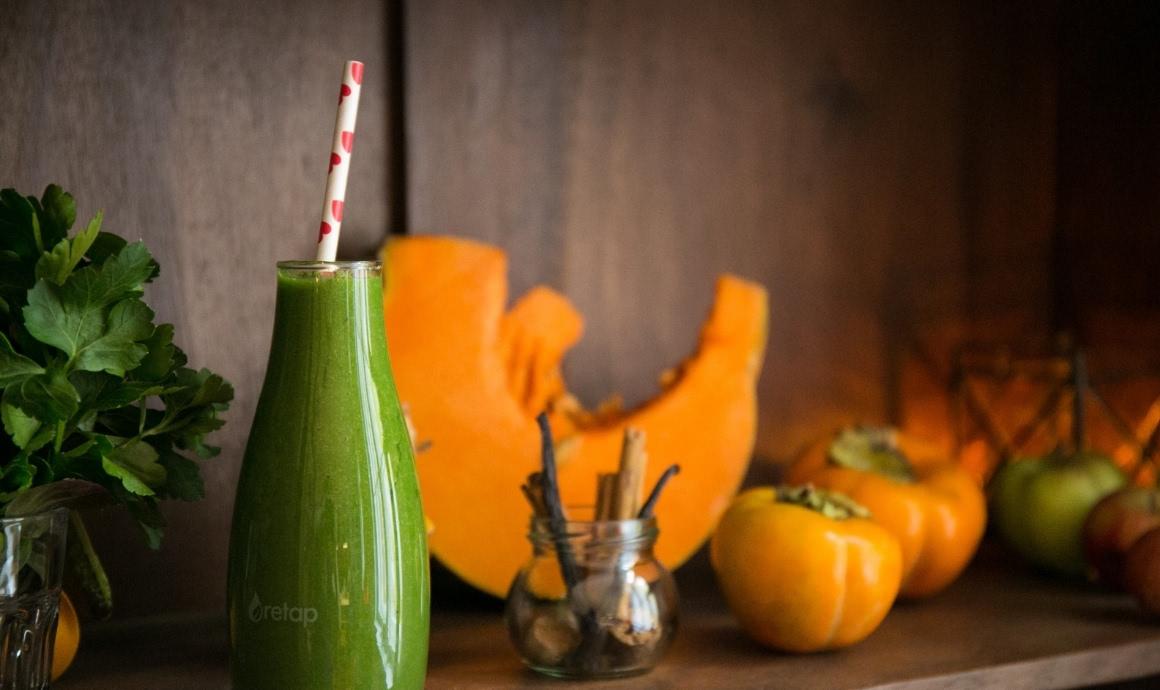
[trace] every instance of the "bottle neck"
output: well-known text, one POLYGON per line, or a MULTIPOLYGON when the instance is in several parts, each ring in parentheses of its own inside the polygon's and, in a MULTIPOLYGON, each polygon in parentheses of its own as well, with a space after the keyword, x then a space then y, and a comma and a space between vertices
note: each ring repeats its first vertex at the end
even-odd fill
POLYGON ((377 360, 386 356, 385 332, 383 320, 381 267, 377 262, 280 262, 278 268, 274 333, 271 348, 271 368, 286 366, 305 368, 327 367, 336 371, 372 368, 377 360))

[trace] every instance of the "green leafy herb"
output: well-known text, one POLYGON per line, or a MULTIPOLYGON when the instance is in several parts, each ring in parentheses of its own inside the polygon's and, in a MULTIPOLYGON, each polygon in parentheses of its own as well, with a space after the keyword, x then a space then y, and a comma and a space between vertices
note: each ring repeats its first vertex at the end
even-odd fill
MULTIPOLYGON (((159 275, 159 268, 143 242, 130 243, 103 230, 100 212, 80 232, 68 236, 77 216, 74 198, 59 187, 51 184, 39 199, 0 189, 0 422, 0 506, 26 512, 49 500, 56 503, 74 496, 88 496, 99 486, 112 501, 126 505, 153 547, 158 546, 165 522, 157 507, 160 499, 198 500, 205 490, 195 458, 212 458, 219 449, 206 443, 206 435, 222 426, 221 416, 233 398, 233 388, 216 373, 186 367, 186 355, 175 345, 173 325, 154 323, 155 314, 142 300, 146 285, 159 275)), ((91 580, 103 583, 103 573, 94 572, 91 580)), ((74 521, 74 533, 84 528, 74 521)))

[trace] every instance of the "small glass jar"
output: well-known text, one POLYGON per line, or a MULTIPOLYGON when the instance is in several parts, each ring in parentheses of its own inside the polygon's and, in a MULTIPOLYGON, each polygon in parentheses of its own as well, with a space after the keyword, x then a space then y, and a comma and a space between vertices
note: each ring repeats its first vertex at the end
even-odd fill
POLYGON ((671 575, 654 556, 653 549, 658 532, 655 518, 565 522, 563 540, 554 536, 547 518, 533 518, 529 535, 534 554, 515 577, 508 594, 505 616, 509 633, 525 665, 549 676, 568 678, 611 678, 645 673, 654 667, 672 642, 678 623, 678 591, 671 575))

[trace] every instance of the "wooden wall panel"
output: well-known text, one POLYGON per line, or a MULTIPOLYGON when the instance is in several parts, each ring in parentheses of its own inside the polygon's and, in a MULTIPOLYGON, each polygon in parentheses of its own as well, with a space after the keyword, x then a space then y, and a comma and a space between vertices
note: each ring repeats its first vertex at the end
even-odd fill
POLYGON ((1115 3, 1102 7, 1070 0, 1061 4, 1060 16, 1058 152, 1057 321, 1074 331, 1089 355, 1092 375, 1111 407, 1143 438, 1147 437, 1160 414, 1160 93, 1154 85, 1160 71, 1160 4, 1140 1, 1115 3))
POLYGON ((573 2, 412 2, 407 5, 406 111, 410 229, 417 232, 460 232, 498 244, 510 252, 514 293, 543 281, 567 293, 589 318, 586 337, 565 363, 572 386, 590 403, 617 389, 633 402, 653 393, 656 373, 689 351, 711 298, 713 276, 727 270, 760 281, 771 290, 771 337, 760 390, 759 454, 783 459, 816 433, 843 420, 898 417, 899 351, 927 326, 974 311, 983 315, 995 294, 1029 311, 1043 310, 1048 291, 1045 267, 1034 265, 1015 291, 991 287, 1020 263, 1037 261, 1050 220, 1050 155, 1053 111, 1036 62, 1009 74, 1008 58, 1018 58, 1033 16, 967 3, 862 3, 833 0, 819 3, 573 2), (976 262, 992 237, 1009 238, 997 263, 976 262), (1014 122, 1005 121, 1008 98, 1019 99, 1014 122), (994 36, 986 31, 1013 18, 1022 21, 994 36), (1004 165, 1010 154, 1021 158, 1018 170, 1004 165), (988 237, 980 247, 971 234, 978 230, 988 237))
POLYGON ((848 419, 901 418, 906 345, 930 332, 945 346, 947 321, 983 323, 1008 312, 1010 333, 1045 330, 1052 291, 1046 256, 1054 217, 1054 16, 1035 4, 792 2, 570 2, 415 0, 404 11, 405 101, 387 104, 392 2, 266 3, 0 0, 0 69, 9 95, 0 122, 0 184, 37 192, 53 180, 76 193, 84 216, 103 206, 109 228, 147 240, 165 269, 149 297, 162 318, 174 322, 192 361, 225 373, 239 389, 219 458, 207 466, 209 499, 169 510, 171 533, 161 553, 147 553, 125 517, 111 515, 98 537, 120 597, 120 615, 222 606, 227 532, 238 462, 265 365, 273 297, 273 261, 310 253, 340 62, 354 55, 369 63, 342 253, 361 256, 378 243, 385 225, 405 219, 414 232, 458 232, 500 244, 511 254, 514 295, 541 281, 566 292, 588 317, 588 334, 566 363, 572 385, 590 403, 617 389, 632 403, 654 392, 657 373, 692 349, 718 272, 732 271, 767 284, 771 294, 771 335, 761 390, 760 455, 783 459, 819 430, 848 419), (392 144, 395 132, 407 146, 406 167, 392 144), (391 113, 406 115, 406 131, 391 127, 391 113), (326 26, 341 26, 341 40, 326 40, 326 26), (388 197, 404 188, 406 209, 388 197))
POLYGON ((953 445, 952 402, 948 394, 954 349, 965 341, 1016 344, 1048 340, 1054 321, 1052 255, 1056 218, 1056 68, 1058 13, 1054 0, 1015 3, 991 2, 962 3, 962 61, 959 168, 953 181, 959 210, 961 264, 965 281, 959 309, 930 315, 892 352, 895 388, 887 402, 897 405, 887 413, 915 433, 953 445))
POLYGON ((1051 327, 1052 278, 1050 257, 1056 219, 1056 180, 1057 36, 1058 12, 1053 1, 1036 0, 1019 3, 992 2, 972 3, 963 9, 966 64, 963 85, 963 135, 961 184, 964 245, 968 283, 965 316, 977 326, 995 328, 1003 321, 998 337, 1011 338, 1026 330, 1045 332, 1051 327))
POLYGON ((1144 335, 1128 324, 1147 318, 1152 330, 1145 342, 1155 348, 1160 342, 1160 230, 1160 92, 1155 87, 1156 74, 1160 73, 1160 5, 1147 2, 1125 2, 1102 8, 1079 2, 1064 2, 1060 57, 1060 95, 1059 258, 1063 275, 1059 288, 1062 314, 1090 345, 1101 341, 1128 342, 1144 335))
POLYGON ((386 9, 383 3, 366 1, 261 3, 227 2, 80 1, 54 2, 1 0, 0 5, 0 65, 6 96, 0 123, 0 185, 38 194, 48 182, 59 182, 76 196, 83 218, 103 207, 106 228, 147 241, 163 268, 161 279, 146 294, 161 319, 176 323, 178 340, 194 364, 219 371, 233 382, 238 393, 225 430, 216 435, 224 453, 204 465, 208 497, 198 504, 172 506, 167 512, 171 524, 162 551, 149 553, 125 516, 110 516, 97 536, 118 600, 118 615, 223 606, 226 547, 237 469, 264 370, 272 321, 275 260, 312 257, 342 62, 356 56, 368 64, 341 253, 358 256, 378 243, 388 218, 386 9))

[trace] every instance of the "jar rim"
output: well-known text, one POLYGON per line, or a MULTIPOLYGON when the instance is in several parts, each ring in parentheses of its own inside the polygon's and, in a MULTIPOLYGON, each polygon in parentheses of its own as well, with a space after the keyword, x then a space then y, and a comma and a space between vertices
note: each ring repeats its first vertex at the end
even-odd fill
MULTIPOLYGON (((604 520, 564 520, 564 538, 568 540, 586 539, 594 543, 652 543, 659 534, 655 515, 643 518, 604 520)), ((532 516, 528 536, 529 540, 538 545, 553 545, 558 539, 552 528, 551 518, 532 516)))

